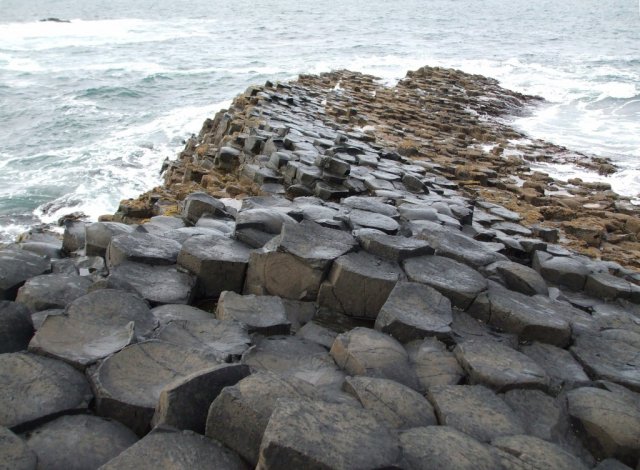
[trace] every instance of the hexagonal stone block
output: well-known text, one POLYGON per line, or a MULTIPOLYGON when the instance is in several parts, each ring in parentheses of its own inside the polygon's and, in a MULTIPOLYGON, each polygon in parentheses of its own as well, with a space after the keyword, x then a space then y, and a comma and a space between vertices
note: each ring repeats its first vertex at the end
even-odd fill
POLYGON ((135 229, 135 227, 129 225, 113 222, 98 222, 86 225, 85 251, 87 256, 98 256, 105 257, 106 252, 112 238, 119 235, 132 233, 135 229))
POLYGON ((2 468, 8 470, 36 470, 37 466, 37 458, 35 454, 26 444, 22 439, 3 426, 0 426, 0 456, 2 456, 2 468))
POLYGON ((289 334, 291 325, 286 314, 284 303, 279 297, 271 296, 241 295, 228 291, 224 291, 220 296, 216 311, 216 316, 219 320, 228 321, 232 320, 238 322, 243 325, 250 334, 256 332, 264 335, 289 334))
POLYGON ((525 355, 501 343, 490 341, 476 340, 478 341, 466 341, 456 346, 454 353, 459 362, 467 373, 472 384, 482 384, 499 391, 504 391, 514 388, 531 388, 546 389, 549 382, 547 375, 541 367, 525 355))
POLYGON ((428 285, 450 299, 453 305, 464 310, 468 308, 479 293, 487 289, 487 282, 482 275, 470 267, 451 259, 439 256, 422 256, 424 257, 411 258, 404 261, 403 266, 408 277, 412 281, 428 285))
POLYGON ((0 301, 0 354, 20 351, 26 349, 34 333, 34 327, 29 310, 22 304, 9 301, 0 301))
POLYGON ((181 248, 181 244, 172 239, 141 232, 133 232, 135 233, 118 235, 113 237, 107 249, 106 256, 108 266, 116 266, 126 261, 154 265, 170 265, 175 264, 181 248))
POLYGON ((109 289, 101 289, 74 300, 68 307, 65 314, 47 317, 29 345, 29 350, 61 359, 81 369, 121 349, 139 339, 149 336, 158 324, 145 302, 137 296, 121 291, 109 289))
POLYGON ((185 241, 178 257, 178 264, 196 275, 198 295, 202 297, 217 297, 224 291, 241 292, 245 281, 245 276, 251 251, 251 247, 243 243, 224 236, 210 235, 212 236, 194 236, 185 241))
POLYGON ((409 464, 411 469, 420 470, 438 470, 442 469, 459 470, 493 470, 500 467, 499 461, 489 446, 478 441, 472 437, 449 426, 430 426, 426 427, 418 427, 404 431, 399 436, 404 458, 409 464))
POLYGON ((587 278, 584 289, 587 292, 591 295, 603 299, 619 299, 617 298, 627 299, 635 303, 640 303, 640 286, 634 284, 619 277, 614 276, 608 273, 592 273, 587 278))
POLYGON ((366 411, 348 405, 334 404, 318 401, 291 401, 279 401, 266 427, 260 448, 258 467, 264 469, 289 468, 330 468, 338 470, 382 468, 393 465, 398 461, 400 454, 397 438, 387 428, 366 411))
POLYGON ((62 274, 49 274, 32 277, 18 290, 16 301, 25 305, 33 312, 50 309, 55 309, 64 308, 74 300, 86 294, 92 282, 89 278, 79 276, 62 274))
POLYGON ((176 380, 198 371, 206 369, 219 363, 197 351, 183 348, 162 341, 150 340, 129 346, 104 360, 99 366, 90 372, 90 378, 96 397, 96 410, 99 415, 120 421, 139 435, 143 435, 147 432, 162 390, 166 386, 176 380))
POLYGON ((535 342, 529 345, 523 345, 521 348, 522 352, 543 368, 550 379, 550 385, 553 390, 559 390, 563 387, 569 389, 573 388, 577 385, 581 385, 589 382, 589 379, 581 366, 568 351, 549 344, 535 342))
POLYGON ((204 470, 215 468, 233 470, 247 470, 247 466, 243 463, 237 455, 214 440, 205 437, 190 431, 179 431, 169 428, 158 428, 101 467, 101 470, 138 470, 144 468, 180 470, 204 470))
POLYGON ((33 430, 27 434, 26 441, 29 447, 34 451, 37 456, 39 468, 56 468, 74 470, 79 470, 98 467, 107 462, 138 441, 137 435, 120 423, 89 415, 77 415, 60 417, 33 430))
POLYGON ((464 371, 461 367, 453 354, 447 350, 446 345, 435 338, 427 338, 420 341, 415 341, 406 345, 406 348, 409 355, 410 362, 418 378, 421 390, 426 390, 433 386, 440 385, 457 385, 465 375, 464 371))
POLYGON ((451 334, 452 313, 450 301, 436 290, 426 285, 412 282, 398 282, 393 289, 381 309, 375 323, 375 329, 391 335, 401 342, 405 343, 430 336, 446 337, 451 334))
POLYGON ((0 381, 3 385, 0 389, 0 425, 12 428, 24 428, 41 420, 64 413, 87 408, 88 404, 92 397, 90 388, 83 374, 61 361, 27 353, 10 353, 0 355, 0 381))
POLYGON ((434 250, 426 241, 408 237, 389 235, 376 230, 359 230, 357 236, 358 240, 364 249, 372 254, 398 263, 408 258, 434 254, 434 250))
POLYGON ((207 214, 218 216, 227 216, 225 205, 219 200, 208 194, 201 192, 197 192, 189 195, 184 199, 182 215, 184 219, 193 224, 195 224, 202 215, 207 214))
POLYGON ((318 304, 346 314, 351 316, 375 319, 396 284, 403 276, 402 269, 396 263, 376 257, 365 252, 346 254, 337 259, 333 264, 327 280, 322 284, 318 296, 318 304))
POLYGON ((583 290, 588 276, 591 272, 589 268, 583 263, 576 259, 563 256, 552 256, 547 253, 536 251, 532 264, 534 268, 540 273, 545 280, 552 284, 561 285, 573 290, 583 290))
POLYGON ((534 295, 536 294, 547 295, 548 289, 546 283, 540 274, 530 267, 510 261, 500 261, 484 268, 490 272, 496 272, 504 281, 507 288, 528 295, 534 295))
POLYGON ((489 389, 480 385, 453 385, 449 386, 438 386, 430 388, 427 397, 433 405, 440 424, 450 426, 469 435, 482 442, 489 442, 497 437, 524 434, 524 427, 515 413, 510 409, 508 405, 489 389))
POLYGON ((412 369, 408 359, 408 354, 399 342, 387 335, 371 329, 359 327, 345 333, 338 335, 331 348, 330 353, 338 365, 349 374, 390 379, 414 389, 418 389, 417 377, 412 369))
POLYGON ((16 295, 18 290, 26 280, 49 271, 51 268, 51 261, 47 258, 28 251, 14 249, 4 249, 0 251, 0 300, 15 300, 16 295))
POLYGON ((521 436, 504 436, 494 439, 491 443, 493 447, 498 449, 498 455, 505 470, 511 469, 515 470, 525 468, 545 468, 561 470, 585 470, 589 468, 578 459, 558 446, 533 436, 519 435, 521 436))

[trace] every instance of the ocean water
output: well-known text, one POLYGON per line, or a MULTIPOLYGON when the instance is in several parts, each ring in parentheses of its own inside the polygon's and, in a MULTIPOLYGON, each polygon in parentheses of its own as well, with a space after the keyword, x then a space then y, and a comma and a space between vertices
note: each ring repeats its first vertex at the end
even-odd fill
POLYGON ((251 84, 295 78, 299 73, 317 73, 342 67, 378 75, 385 83, 393 84, 409 70, 425 65, 447 66, 495 77, 505 87, 547 98, 547 103, 533 110, 530 116, 514 120, 515 126, 536 138, 543 138, 581 152, 611 157, 622 170, 606 178, 569 167, 542 168, 557 176, 609 181, 619 193, 640 198, 640 7, 637 0, 569 0, 565 1, 483 0, 314 1, 268 0, 259 1, 103 0, 0 0, 0 240, 6 241, 36 222, 52 222, 68 212, 81 211, 93 217, 114 211, 120 199, 136 195, 160 183, 159 169, 165 157, 174 157, 187 137, 199 131, 202 122, 251 84), (71 23, 39 22, 48 17, 67 19, 71 23))

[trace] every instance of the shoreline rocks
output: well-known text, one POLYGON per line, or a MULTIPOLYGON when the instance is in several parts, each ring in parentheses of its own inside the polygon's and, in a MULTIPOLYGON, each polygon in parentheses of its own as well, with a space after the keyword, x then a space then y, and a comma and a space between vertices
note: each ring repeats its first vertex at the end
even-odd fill
MULTIPOLYGON (((608 465, 638 466, 640 417, 640 275, 628 266, 640 266, 636 236, 640 227, 637 210, 602 187, 574 181, 563 185, 527 168, 534 159, 565 161, 578 157, 548 143, 528 140, 497 118, 526 111, 538 99, 503 90, 491 79, 429 66, 408 74, 395 88, 385 88, 369 76, 343 71, 250 88, 205 124, 198 136, 191 138, 177 160, 167 163, 164 186, 121 204, 119 212, 96 223, 67 222, 61 243, 34 235, 0 253, 0 390, 0 455, 15 468, 33 468, 39 455, 44 462, 87 461, 86 468, 138 468, 152 461, 177 468, 201 468, 213 462, 224 468, 518 468, 530 466, 590 467, 602 459, 608 465), (121 436, 97 455, 85 451, 105 436, 121 436), (84 427, 91 430, 77 449, 65 450, 84 427)), ((588 164, 608 171, 607 162, 594 159, 588 164)))

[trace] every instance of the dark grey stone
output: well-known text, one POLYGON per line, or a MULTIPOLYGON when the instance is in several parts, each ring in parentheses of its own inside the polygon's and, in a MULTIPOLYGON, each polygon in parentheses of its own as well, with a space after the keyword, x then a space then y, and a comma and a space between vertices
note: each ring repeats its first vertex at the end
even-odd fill
POLYGON ((51 261, 47 258, 27 251, 9 248, 0 250, 0 300, 15 300, 18 289, 23 285, 26 280, 38 275, 48 272, 51 268, 51 261))
POLYGON ((18 290, 16 301, 26 306, 32 312, 50 309, 64 308, 75 299, 87 294, 88 290, 92 283, 90 279, 76 275, 56 274, 49 274, 32 277, 18 290))
POLYGON ((8 353, 26 350, 29 343, 34 333, 34 325, 28 308, 21 304, 8 301, 0 300, 0 353, 8 353))

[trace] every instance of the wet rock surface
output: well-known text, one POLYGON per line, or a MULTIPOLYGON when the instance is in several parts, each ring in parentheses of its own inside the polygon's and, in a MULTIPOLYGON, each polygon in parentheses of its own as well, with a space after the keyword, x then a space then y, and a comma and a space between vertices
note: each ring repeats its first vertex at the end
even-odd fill
POLYGON ((88 422, 114 424, 143 439, 122 443, 123 451, 102 468, 408 468, 562 468, 639 466, 638 412, 640 329, 640 221, 638 208, 599 184, 555 181, 530 167, 532 162, 573 163, 605 173, 613 168, 606 160, 583 156, 543 141, 528 139, 497 118, 522 113, 538 99, 503 90, 494 80, 446 69, 426 67, 410 73, 393 88, 382 87, 372 76, 343 71, 251 87, 192 136, 176 160, 165 163, 165 184, 133 200, 122 201, 117 213, 92 224, 68 218, 62 241, 35 231, 0 253, 0 425, 16 433, 0 440, 15 467, 36 465, 22 440, 67 422, 55 436, 52 455, 74 464, 104 454, 88 455, 84 449, 104 432, 90 425, 77 447, 64 451, 88 422))

